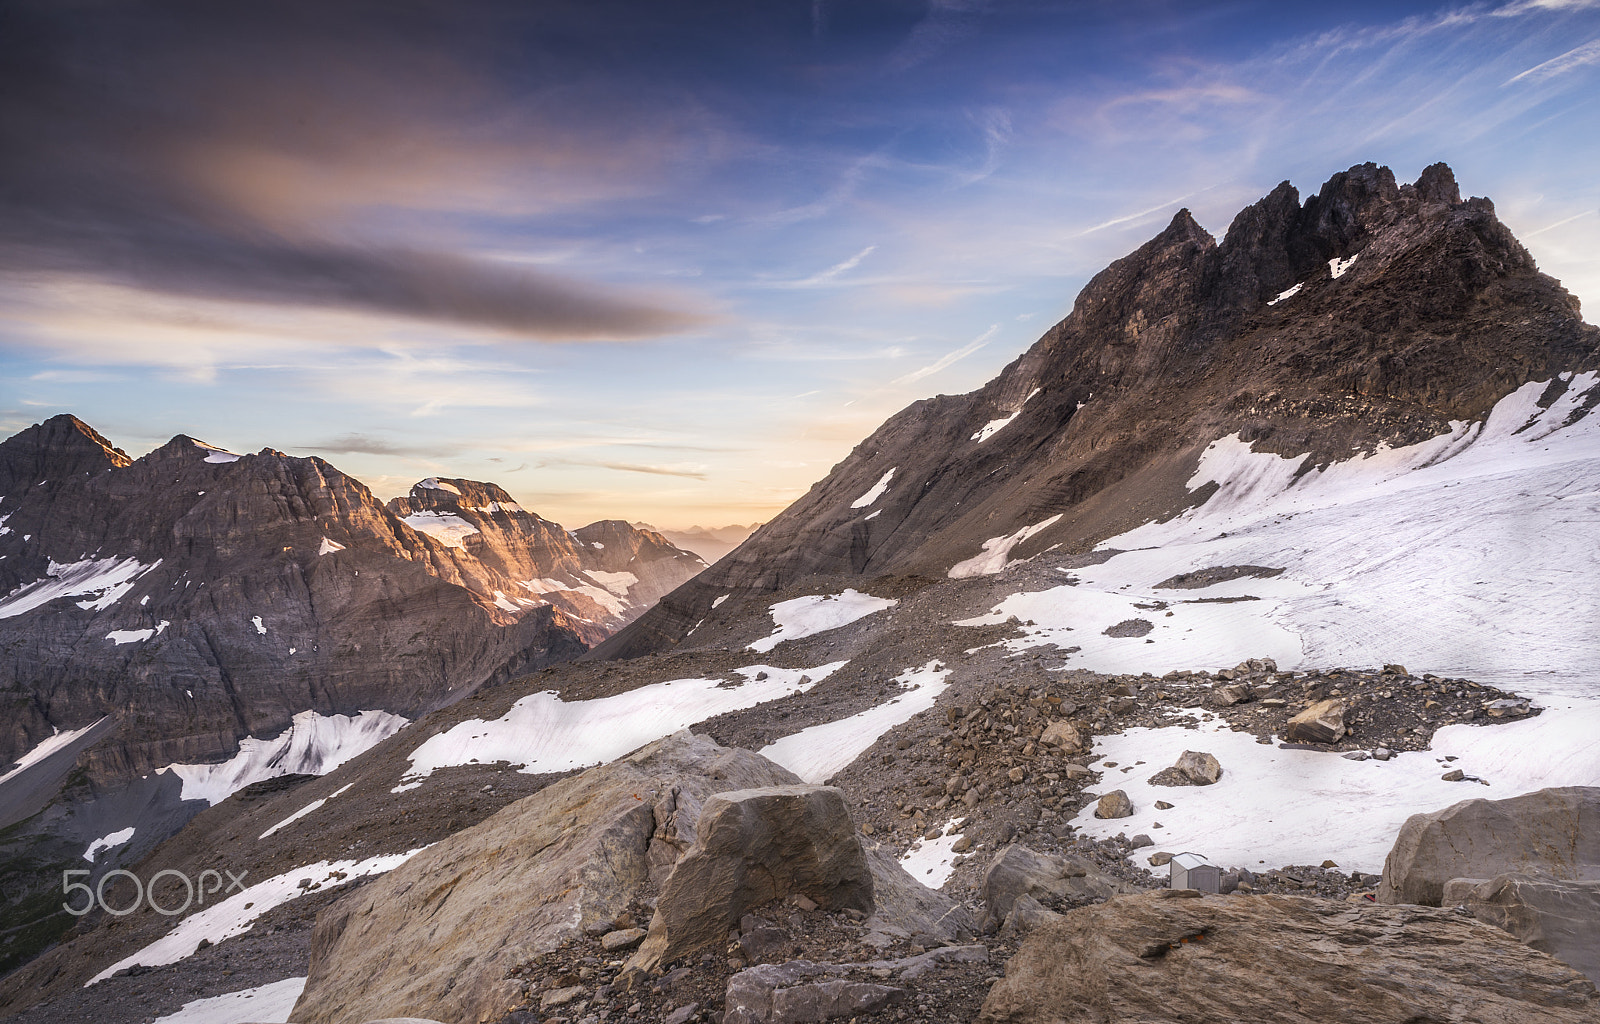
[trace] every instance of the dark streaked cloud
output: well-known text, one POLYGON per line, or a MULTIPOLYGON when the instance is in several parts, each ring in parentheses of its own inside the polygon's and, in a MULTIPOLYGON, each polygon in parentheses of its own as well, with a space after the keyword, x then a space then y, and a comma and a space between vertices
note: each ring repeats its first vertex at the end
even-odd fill
POLYGON ((383 455, 432 458, 448 458, 459 454, 465 449, 463 444, 410 445, 393 442, 377 436, 355 432, 344 434, 318 443, 293 446, 297 450, 337 455, 352 454, 383 455))
POLYGON ((535 208, 553 194, 628 188, 646 150, 671 151, 659 133, 583 129, 579 112, 514 120, 516 95, 476 66, 497 64, 492 31, 507 9, 490 3, 458 17, 431 3, 369 4, 140 2, 112 0, 86 6, 21 0, 0 11, 0 271, 106 281, 167 294, 272 305, 322 307, 469 326, 540 339, 638 338, 683 330, 707 319, 686 301, 579 281, 522 265, 480 258, 433 241, 409 241, 402 226, 414 215, 460 208, 535 208))

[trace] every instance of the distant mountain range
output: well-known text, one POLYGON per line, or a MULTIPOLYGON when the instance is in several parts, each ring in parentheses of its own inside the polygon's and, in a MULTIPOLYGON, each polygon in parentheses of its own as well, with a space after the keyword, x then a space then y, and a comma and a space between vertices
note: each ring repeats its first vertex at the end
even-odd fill
POLYGON ((645 523, 633 523, 635 528, 660 534, 677 547, 694 552, 711 565, 737 547, 760 527, 761 523, 753 523, 747 526, 735 525, 712 528, 693 526, 679 530, 660 529, 645 523))

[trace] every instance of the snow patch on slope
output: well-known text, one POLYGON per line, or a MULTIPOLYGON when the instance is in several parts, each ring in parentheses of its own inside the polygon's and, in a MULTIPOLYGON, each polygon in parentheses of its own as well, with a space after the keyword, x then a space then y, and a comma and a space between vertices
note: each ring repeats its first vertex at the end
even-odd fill
POLYGON ((430 477, 420 481, 417 486, 424 489, 440 490, 455 494, 459 496, 463 493, 457 487, 453 485, 435 478, 430 477))
POLYGON ((688 678, 661 682, 609 697, 568 703, 551 690, 522 697, 499 720, 470 719, 428 739, 408 756, 412 763, 402 782, 408 785, 440 768, 470 764, 506 762, 529 774, 563 771, 603 763, 711 717, 805 691, 847 663, 836 662, 809 669, 783 669, 759 664, 734 670, 744 679, 739 685, 709 678, 688 678))
POLYGON ((79 729, 62 732, 57 728, 50 736, 22 755, 18 760, 16 766, 0 777, 0 785, 55 753, 69 746, 105 720, 103 717, 94 723, 79 729))
POLYGON ((270 740, 247 737, 240 741, 238 754, 222 764, 171 764, 161 770, 175 772, 182 780, 181 800, 205 799, 213 806, 247 785, 287 774, 326 774, 397 732, 409 720, 385 711, 364 711, 355 716, 336 715, 326 716, 310 710, 295 715, 288 730, 270 740))
POLYGON ((325 537, 321 541, 317 552, 318 556, 322 556, 346 549, 345 545, 335 542, 325 537))
POLYGON ((92 600, 79 602, 79 607, 88 610, 102 610, 110 606, 132 589, 136 580, 161 564, 161 559, 147 566, 133 558, 86 559, 71 563, 49 561, 45 578, 20 586, 0 600, 0 618, 15 617, 63 597, 95 595, 92 600))
POLYGON ((808 783, 822 783, 850 764, 887 731, 909 720, 919 712, 932 708, 937 697, 947 687, 950 670, 933 661, 919 668, 908 669, 896 677, 902 692, 882 704, 847 718, 810 727, 779 739, 761 749, 761 754, 793 772, 808 783))
POLYGON ((465 519, 455 514, 426 511, 421 511, 401 518, 411 528, 427 535, 447 546, 460 549, 464 547, 464 538, 480 531, 465 519))
POLYGON ((955 854, 952 847, 962 837, 961 830, 968 819, 960 818, 949 823, 938 838, 932 840, 922 839, 900 858, 901 865, 911 876, 930 888, 940 888, 948 879, 953 872, 955 854))
POLYGON ((639 582, 639 578, 634 574, 629 572, 607 572, 591 569, 585 571, 585 575, 593 579, 610 592, 620 598, 626 598, 630 588, 634 586, 639 582))
POLYGON ((854 501, 850 507, 854 509, 864 508, 873 504, 887 489, 896 471, 897 466, 888 470, 873 486, 854 501))
POLYGON ((1123 789, 1134 806, 1133 817, 1097 820, 1091 803, 1071 822, 1085 834, 1099 838, 1144 832, 1155 839, 1157 850, 1193 850, 1226 867, 1319 863, 1330 854, 1344 871, 1379 872, 1405 818, 1475 797, 1503 799, 1557 785, 1600 786, 1600 757, 1592 753, 1592 738, 1600 733, 1600 707, 1582 712, 1547 711, 1536 718, 1492 726, 1452 725, 1437 730, 1430 750, 1400 753, 1388 762, 1347 760, 1335 752, 1287 749, 1257 743, 1249 732, 1233 733, 1225 721, 1203 712, 1199 731, 1181 727, 1141 728, 1095 739, 1093 768, 1105 774, 1096 792, 1123 789), (1206 787, 1152 787, 1147 778, 1174 763, 1185 749, 1212 753, 1224 767, 1221 781, 1206 787), (1449 767, 1487 780, 1491 786, 1443 782, 1440 776, 1449 767), (1145 761, 1130 771, 1102 766, 1107 759, 1122 767, 1145 761), (1174 803, 1172 808, 1155 810, 1156 799, 1174 803))
POLYGON ((1008 561, 1010 553, 1015 547, 1060 520, 1062 515, 1058 514, 1041 522, 1021 529, 1010 535, 990 539, 983 542, 982 553, 958 563, 948 571, 948 578, 957 579, 997 573, 1015 563, 1008 561))
POLYGON ((1271 306, 1275 305, 1292 297, 1298 293, 1303 287, 1304 282, 1301 282, 1279 293, 1274 299, 1268 300, 1267 305, 1271 306))
POLYGON ((878 597, 847 588, 839 595, 810 595, 774 604, 768 609, 777 628, 772 634, 749 645, 746 649, 761 653, 769 652, 780 643, 805 637, 838 628, 871 614, 896 606, 898 600, 878 597))
POLYGON ((317 799, 308 804, 272 826, 262 833, 257 839, 264 840, 295 821, 318 810, 330 800, 340 795, 352 787, 355 783, 349 783, 332 793, 327 797, 317 799))
POLYGON ((91 842, 83 854, 83 858, 92 863, 101 851, 113 849, 127 843, 135 835, 136 827, 130 826, 110 833, 91 842))
POLYGON ((170 624, 170 620, 161 620, 156 627, 134 630, 116 630, 107 634, 106 639, 112 640, 116 646, 120 646, 127 643, 146 641, 162 633, 170 624))
POLYGON ((178 1011, 156 1019, 152 1024, 238 1024, 246 1021, 258 1024, 285 1024, 289 1022, 293 1008, 303 991, 307 977, 295 977, 218 996, 189 1001, 178 1011))
POLYGON ((168 933, 137 952, 102 970, 85 984, 87 988, 128 967, 139 965, 154 967, 178 962, 193 954, 203 939, 214 945, 248 931, 254 920, 278 906, 309 892, 344 884, 352 879, 387 873, 426 847, 401 853, 379 856, 362 860, 322 861, 292 870, 234 893, 221 902, 186 916, 168 933), (310 881, 316 888, 299 886, 302 880, 310 881), (341 871, 345 878, 334 877, 341 871))

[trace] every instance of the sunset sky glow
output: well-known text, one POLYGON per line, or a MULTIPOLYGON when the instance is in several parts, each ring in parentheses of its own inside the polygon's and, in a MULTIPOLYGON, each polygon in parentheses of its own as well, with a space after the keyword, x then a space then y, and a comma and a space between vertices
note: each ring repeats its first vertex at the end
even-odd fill
POLYGON ((764 520, 797 497, 884 419, 913 400, 978 387, 1064 315, 1089 276, 1155 234, 1184 205, 1219 239, 1236 212, 1287 177, 1307 196, 1333 172, 1372 159, 1407 181, 1436 159, 1451 164, 1465 194, 1487 195, 1546 272, 1561 279, 1596 321, 1600 287, 1600 0, 1524 0, 1466 5, 863 0, 772 2, 171 2, 14 0, 0 14, 0 433, 71 411, 137 456, 181 431, 234 450, 320 455, 388 498, 430 474, 497 481, 528 507, 571 527, 609 517, 675 527, 764 520))

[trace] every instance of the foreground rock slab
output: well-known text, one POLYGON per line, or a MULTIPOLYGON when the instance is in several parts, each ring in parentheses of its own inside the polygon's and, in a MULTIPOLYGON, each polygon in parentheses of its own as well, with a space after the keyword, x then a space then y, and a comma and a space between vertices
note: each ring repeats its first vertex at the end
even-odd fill
POLYGON ((1445 883, 1457 878, 1488 879, 1503 873, 1520 873, 1571 881, 1600 881, 1600 787, 1559 787, 1502 800, 1471 799, 1438 811, 1410 816, 1402 827, 1386 860, 1377 896, 1379 903, 1440 905, 1445 883))
POLYGON ((1600 984, 1600 881, 1571 882, 1513 874, 1502 874, 1483 882, 1468 891, 1461 902, 1475 919, 1500 927, 1533 948, 1560 958, 1600 984))
POLYGON ((1054 916, 1036 925, 986 999, 979 1020, 993 1024, 1168 1024, 1172 1022, 1239 1021, 1279 1024, 1325 1024, 1329 1021, 1359 1021, 1365 1024, 1472 1021, 1484 1024, 1575 1024, 1600 1020, 1600 998, 1591 982, 1573 968, 1510 937, 1450 911, 1413 906, 1387 907, 1293 897, 1177 897, 1171 893, 1115 897, 1106 903, 1054 916))
POLYGON ((365 886, 318 916, 307 985, 291 1017, 298 1024, 339 1024, 413 1013, 448 1021, 496 1020, 522 1000, 522 985, 509 977, 511 969, 536 954, 583 936, 585 928, 617 917, 647 882, 663 875, 693 843, 702 805, 717 791, 798 783, 791 773, 753 752, 721 747, 710 739, 680 732, 619 760, 549 786, 417 855, 397 870, 365 886))

